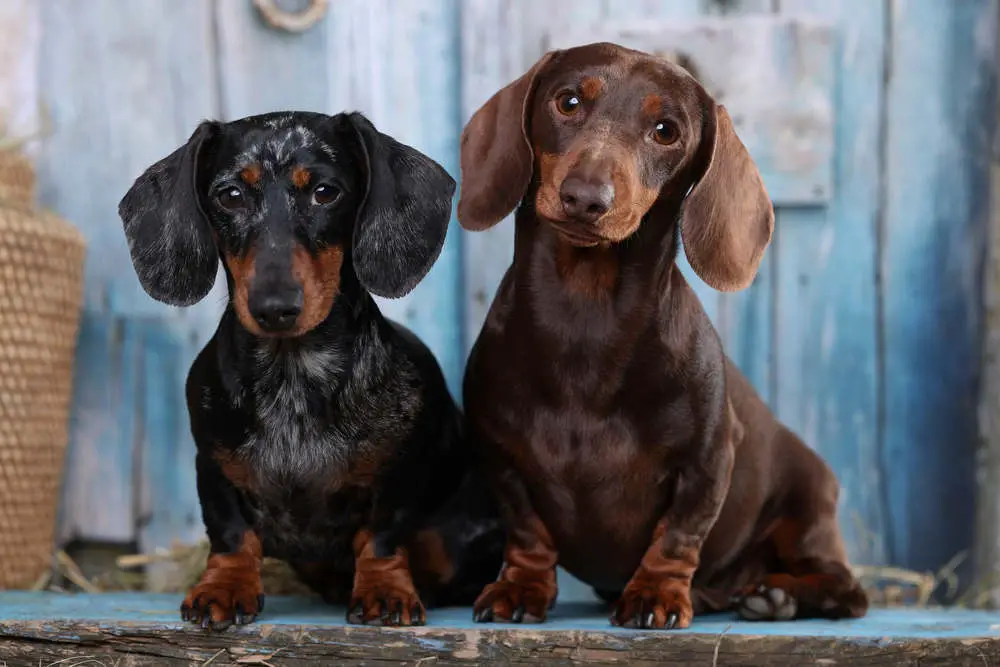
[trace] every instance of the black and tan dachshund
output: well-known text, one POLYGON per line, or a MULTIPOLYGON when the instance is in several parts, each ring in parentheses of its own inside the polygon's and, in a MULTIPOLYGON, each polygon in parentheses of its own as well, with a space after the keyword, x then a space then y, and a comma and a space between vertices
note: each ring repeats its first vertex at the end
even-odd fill
POLYGON ((143 288, 158 301, 180 306, 198 303, 213 287, 221 257, 230 297, 216 333, 192 364, 186 389, 192 431, 197 447, 197 487, 211 549, 206 571, 180 607, 184 619, 217 629, 252 621, 262 609, 261 558, 269 555, 288 561, 305 582, 331 603, 347 603, 349 622, 390 625, 422 624, 426 605, 469 604, 502 566, 503 535, 464 441, 461 416, 432 353, 411 332, 383 317, 370 294, 396 298, 409 292, 431 268, 444 243, 456 183, 435 161, 379 132, 360 113, 328 115, 296 112, 261 115, 227 123, 202 122, 187 143, 140 175, 119 206, 133 263, 143 288))

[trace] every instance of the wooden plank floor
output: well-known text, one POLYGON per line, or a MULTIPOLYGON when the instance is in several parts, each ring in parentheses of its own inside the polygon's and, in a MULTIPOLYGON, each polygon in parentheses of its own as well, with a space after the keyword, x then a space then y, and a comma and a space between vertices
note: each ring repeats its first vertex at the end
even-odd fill
POLYGON ((264 615, 254 624, 213 634, 180 622, 177 611, 179 599, 176 595, 116 594, 84 595, 10 592, 0 593, 0 666, 111 665, 249 664, 294 665, 317 664, 358 665, 478 665, 482 664, 599 665, 911 665, 1000 665, 1000 613, 957 610, 876 610, 860 621, 823 622, 807 621, 768 624, 740 622, 730 615, 701 616, 689 630, 668 632, 623 630, 610 627, 603 609, 591 605, 569 604, 557 606, 549 622, 540 626, 482 625, 472 623, 469 608, 435 610, 428 626, 404 630, 346 626, 343 610, 300 598, 268 598, 264 615))

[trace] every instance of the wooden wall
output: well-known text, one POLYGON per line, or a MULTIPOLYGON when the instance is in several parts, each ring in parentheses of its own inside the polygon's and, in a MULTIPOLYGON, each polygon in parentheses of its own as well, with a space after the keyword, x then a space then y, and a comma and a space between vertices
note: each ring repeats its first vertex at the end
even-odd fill
MULTIPOLYGON (((114 207, 140 170, 184 141, 201 117, 231 118, 284 107, 328 112, 360 108, 384 130, 431 154, 457 176, 457 146, 462 124, 492 92, 523 72, 548 47, 605 38, 691 58, 699 76, 728 104, 776 202, 775 236, 756 282, 743 293, 722 296, 692 278, 730 353, 781 417, 831 462, 843 482, 842 521, 854 560, 933 570, 972 545, 982 318, 980 278, 986 240, 989 144, 993 129, 996 0, 577 0, 339 0, 316 26, 298 35, 265 26, 248 0, 18 1, 36 6, 40 30, 37 86, 53 132, 38 150, 42 199, 85 230, 92 249, 87 271, 87 309, 80 339, 72 451, 68 465, 62 535, 161 546, 202 534, 181 387, 188 362, 212 331, 225 296, 219 289, 197 307, 181 311, 153 303, 135 281, 114 207)), ((387 312, 413 326, 430 344, 457 389, 465 356, 511 253, 512 225, 504 223, 488 233, 464 234, 453 224, 445 250, 429 277, 406 299, 383 303, 387 312)))
MULTIPOLYGON (((987 259, 984 284, 984 328, 982 376, 979 411, 982 440, 976 459, 977 511, 975 557, 980 566, 979 576, 983 583, 982 590, 976 601, 1000 607, 1000 491, 1000 384, 1000 143, 995 135, 992 144, 990 220, 987 245, 987 259)), ((994 121, 1000 117, 1000 95, 997 95, 993 111, 994 121)), ((1000 52, 997 62, 1000 66, 1000 52)))

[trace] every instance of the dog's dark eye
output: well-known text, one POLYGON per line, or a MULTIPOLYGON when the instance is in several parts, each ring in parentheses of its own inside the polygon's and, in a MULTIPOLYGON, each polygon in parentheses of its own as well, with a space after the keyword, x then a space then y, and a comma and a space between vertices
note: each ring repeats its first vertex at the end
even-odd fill
POLYGON ((571 92, 565 92, 556 98, 556 106, 558 111, 562 114, 568 116, 573 116, 579 109, 581 103, 578 94, 571 92))
POLYGON ((319 184, 313 191, 312 200, 317 205, 324 205, 332 203, 338 200, 341 195, 341 190, 332 185, 326 184, 319 184))
POLYGON ((667 146, 676 142, 679 138, 679 130, 675 124, 666 120, 662 120, 657 122, 654 128, 653 135, 654 140, 659 144, 667 146))
POLYGON ((235 186, 231 186, 223 189, 218 193, 217 198, 219 205, 225 209, 231 211, 243 210, 246 206, 245 198, 241 189, 235 186))

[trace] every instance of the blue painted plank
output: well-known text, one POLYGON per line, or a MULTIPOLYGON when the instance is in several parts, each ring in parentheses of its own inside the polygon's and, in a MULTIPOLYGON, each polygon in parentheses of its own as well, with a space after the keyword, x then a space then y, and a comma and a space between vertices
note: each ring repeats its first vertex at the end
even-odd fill
POLYGON ((52 135, 42 142, 38 164, 40 201, 80 227, 88 241, 84 321, 78 345, 73 409, 60 536, 129 542, 136 538, 134 468, 137 424, 135 383, 142 351, 125 331, 124 321, 132 317, 162 318, 164 325, 206 331, 204 313, 218 306, 212 298, 184 312, 159 304, 143 292, 134 274, 117 210, 118 201, 140 172, 185 141, 198 119, 215 115, 214 62, 209 4, 196 0, 150 0, 138 8, 109 0, 80 3, 55 0, 41 4, 40 93, 51 118, 52 135))
POLYGON ((136 443, 137 533, 140 552, 151 553, 160 548, 170 548, 175 541, 191 543, 203 537, 204 533, 195 477, 195 446, 190 431, 184 392, 184 387, 192 353, 190 345, 178 331, 157 320, 133 320, 125 323, 125 338, 136 341, 137 352, 135 388, 133 409, 136 416, 136 443))
POLYGON ((743 291, 720 295, 719 308, 715 324, 721 338, 725 352, 752 384, 765 402, 772 406, 775 392, 775 352, 773 344, 774 295, 777 254, 772 246, 765 254, 753 283, 743 291))
MULTIPOLYGON (((326 24, 328 49, 330 91, 329 110, 358 109, 370 117, 379 129, 422 151, 439 162, 457 179, 458 175, 459 107, 459 3, 455 0, 416 0, 404 3, 385 1, 350 0, 331 4, 326 24)), ((461 231, 453 217, 441 255, 432 269, 412 293, 399 300, 377 299, 384 313, 412 328, 437 356, 453 394, 459 396, 464 356, 462 341, 461 231)))
POLYGON ((121 409, 129 390, 124 371, 126 349, 120 324, 115 318, 91 312, 83 312, 76 350, 75 377, 70 425, 73 441, 67 451, 58 534, 60 541, 81 537, 103 540, 129 542, 134 536, 134 510, 132 501, 133 447, 129 417, 131 413, 121 409))
MULTIPOLYGON (((461 86, 460 123, 464 126, 474 112, 498 90, 520 76, 531 65, 521 62, 538 56, 532 35, 525 27, 533 24, 524 17, 532 6, 518 0, 466 0, 460 4, 461 86), (534 47, 529 52, 526 45, 534 47)), ((463 353, 467 353, 477 338, 502 277, 510 264, 514 249, 514 222, 512 214, 490 230, 461 234, 463 269, 462 281, 463 319, 463 353)))
POLYGON ((905 2, 892 4, 892 75, 888 83, 883 269, 884 309, 885 434, 882 464, 887 471, 892 556, 902 566, 934 570, 971 544, 974 526, 977 431, 977 392, 981 359, 981 277, 988 224, 990 140, 995 114, 996 3, 988 0, 966 0, 962 2, 905 2))
POLYGON ((110 0, 81 3, 63 0, 41 3, 40 94, 51 119, 52 133, 42 144, 38 163, 40 200, 78 226, 89 242, 85 296, 88 310, 110 309, 122 314, 173 315, 177 312, 147 297, 134 276, 117 212, 118 201, 140 172, 186 140, 198 119, 214 113, 214 96, 211 83, 214 73, 208 5, 200 0, 149 0, 139 9, 110 0))
POLYGON ((879 150, 886 21, 885 3, 829 3, 822 0, 786 0, 781 3, 782 12, 803 12, 828 18, 840 27, 836 46, 834 192, 828 208, 788 208, 778 209, 774 242, 776 291, 775 320, 776 393, 773 400, 778 416, 829 462, 841 482, 840 521, 852 560, 875 565, 887 561, 884 495, 885 473, 878 440, 879 394, 876 227, 880 205, 879 181, 882 167, 879 150))
MULTIPOLYGON (((776 377, 773 322, 774 318, 774 300, 777 253, 772 246, 765 254, 753 283, 746 289, 740 292, 721 294, 715 324, 721 338, 726 353, 752 384, 765 402, 773 407, 776 377)), ((718 12, 724 15, 736 12, 777 13, 771 0, 745 1, 735 8, 729 3, 710 3, 708 13, 718 12)), ((801 67, 815 80, 817 72, 805 67, 801 67)), ((820 87, 826 87, 830 85, 826 80, 814 81, 820 87)), ((773 183, 765 178, 765 184, 773 194, 773 183)), ((829 170, 829 160, 822 160, 822 169, 829 170)), ((788 67, 796 64, 795 58, 789 58, 788 67)))
MULTIPOLYGON (((327 35, 321 22, 301 33, 291 33, 271 27, 264 22, 252 3, 241 0, 218 0, 212 3, 217 31, 218 66, 221 74, 219 92, 221 117, 227 121, 251 115, 284 110, 325 112, 328 100, 327 68, 330 62, 325 56, 327 35)), ((283 8, 293 7, 296 3, 276 3, 283 8)))
MULTIPOLYGON (((715 614, 697 617, 689 629, 670 631, 669 636, 702 634, 736 636, 757 636, 892 639, 915 638, 967 638, 1000 637, 996 613, 958 609, 876 609, 863 619, 838 621, 802 620, 787 622, 759 623, 740 621, 732 614, 715 614)), ((149 627, 185 628, 189 626, 180 621, 177 609, 181 595, 120 593, 67 595, 54 593, 2 592, 0 596, 0 637, 5 625, 20 622, 52 622, 66 620, 81 624, 139 624, 149 627)), ((232 628, 227 633, 242 634, 260 626, 336 627, 346 625, 344 608, 328 606, 313 598, 268 597, 265 611, 257 623, 246 628, 232 628)), ((598 604, 557 604, 547 623, 536 628, 543 633, 569 630, 608 633, 621 636, 663 636, 663 631, 640 631, 611 627, 604 609, 598 604)), ((508 628, 527 627, 511 624, 492 624, 488 626, 473 623, 470 608, 457 607, 432 610, 428 613, 428 628, 453 628, 459 631, 508 628)))

